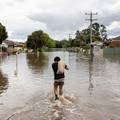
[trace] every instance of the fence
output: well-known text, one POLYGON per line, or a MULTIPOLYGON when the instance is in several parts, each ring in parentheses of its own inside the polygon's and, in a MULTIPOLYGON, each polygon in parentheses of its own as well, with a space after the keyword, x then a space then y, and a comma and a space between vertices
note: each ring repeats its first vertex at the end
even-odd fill
POLYGON ((120 55, 120 47, 118 48, 104 48, 103 50, 103 54, 106 55, 120 55))

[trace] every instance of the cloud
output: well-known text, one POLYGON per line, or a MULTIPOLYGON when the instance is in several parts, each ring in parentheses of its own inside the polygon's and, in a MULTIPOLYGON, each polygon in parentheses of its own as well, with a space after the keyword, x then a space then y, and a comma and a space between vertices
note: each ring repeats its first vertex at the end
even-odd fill
POLYGON ((115 24, 116 20, 118 23, 120 19, 119 15, 120 7, 120 1, 118 0, 103 0, 105 1, 97 0, 90 0, 86 2, 85 0, 33 0, 3 0, 5 1, 1 1, 0 8, 0 15, 1 21, 6 27, 9 33, 9 39, 22 39, 26 40, 27 36, 32 32, 39 29, 43 29, 44 31, 49 33, 53 38, 58 39, 62 39, 69 36, 67 35, 70 33, 74 34, 76 30, 80 30, 84 28, 89 25, 89 22, 85 21, 85 19, 90 17, 85 15, 85 12, 89 12, 93 11, 94 12, 98 12, 98 16, 94 16, 92 17, 97 18, 99 23, 103 24, 109 28, 108 31, 109 36, 114 34, 115 35, 120 35, 118 31, 120 30, 120 28, 116 25, 115 24))
POLYGON ((115 21, 113 22, 108 26, 107 27, 108 30, 113 30, 117 28, 120 28, 120 21, 115 21))
MULTIPOLYGON (((81 30, 88 26, 89 24, 89 22, 85 21, 85 18, 89 18, 89 16, 85 16, 85 14, 84 13, 80 14, 79 15, 79 11, 78 13, 64 14, 66 13, 60 14, 56 14, 48 12, 39 13, 28 16, 28 18, 29 18, 34 21, 41 22, 45 24, 46 24, 46 26, 49 32, 50 31, 54 31, 54 33, 61 32, 63 33, 63 31, 68 34, 79 29, 80 30, 81 30)), ((94 22, 97 22, 101 24, 103 24, 107 27, 108 33, 108 35, 113 34, 119 35, 119 32, 118 32, 114 32, 113 29, 118 29, 116 30, 120 29, 120 28, 118 28, 119 25, 115 22, 120 20, 120 16, 119 18, 118 13, 113 13, 115 12, 109 13, 111 12, 107 13, 108 12, 104 13, 101 13, 96 16, 92 16, 95 18, 98 18, 98 20, 94 22)))
POLYGON ((111 37, 115 36, 120 35, 120 21, 113 21, 108 27, 107 25, 107 29, 108 33, 110 36, 111 37))
POLYGON ((118 16, 118 13, 110 12, 111 13, 105 12, 101 14, 98 16, 98 21, 101 23, 105 24, 106 26, 111 24, 111 23, 115 21, 119 21, 120 20, 120 16, 118 16))
POLYGON ((14 24, 11 24, 13 19, 11 18, 7 19, 7 21, 3 24, 6 24, 6 28, 8 32, 9 38, 10 39, 17 39, 15 40, 19 39, 23 39, 23 41, 26 41, 27 40, 27 36, 29 35, 34 31, 41 29, 45 31, 46 31, 46 27, 45 24, 38 22, 33 22, 32 20, 28 19, 26 18, 28 17, 21 17, 19 18, 14 18, 14 24), (10 30, 10 35, 9 33, 10 30))
POLYGON ((69 30, 73 30, 78 29, 81 24, 83 23, 84 19, 81 19, 79 13, 71 14, 73 13, 69 14, 62 14, 46 13, 41 13, 37 14, 34 14, 28 17, 34 21, 42 22, 45 23, 48 29, 54 31, 61 31, 65 30, 65 31, 69 30))

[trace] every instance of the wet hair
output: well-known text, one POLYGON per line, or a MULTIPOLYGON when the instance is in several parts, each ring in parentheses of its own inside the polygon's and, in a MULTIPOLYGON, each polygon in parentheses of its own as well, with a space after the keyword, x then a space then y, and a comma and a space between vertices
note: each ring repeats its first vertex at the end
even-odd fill
POLYGON ((54 61, 58 62, 59 61, 61 60, 60 57, 56 56, 54 59, 54 61))

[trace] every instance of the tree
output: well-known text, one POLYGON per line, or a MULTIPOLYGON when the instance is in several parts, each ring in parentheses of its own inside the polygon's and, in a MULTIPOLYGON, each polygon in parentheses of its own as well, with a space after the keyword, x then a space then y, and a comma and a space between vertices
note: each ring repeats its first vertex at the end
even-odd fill
POLYGON ((0 43, 1 45, 3 41, 8 37, 7 32, 5 26, 3 26, 0 22, 0 43))
POLYGON ((56 41, 56 48, 63 48, 70 47, 70 41, 69 41, 65 39, 64 39, 60 41, 56 41))
POLYGON ((32 33, 32 34, 28 36, 27 41, 26 45, 27 43, 27 48, 35 49, 34 50, 36 53, 38 48, 42 48, 44 46, 49 46, 49 42, 51 45, 50 41, 51 43, 51 39, 53 41, 49 36, 47 33, 45 33, 41 30, 37 31, 36 31, 32 33))
POLYGON ((74 45, 75 47, 78 46, 76 47, 82 46, 89 43, 90 41, 90 30, 89 29, 85 29, 81 31, 77 30, 75 34, 75 39, 72 40, 73 47, 74 45))
POLYGON ((93 36, 98 37, 99 37, 98 42, 99 40, 103 42, 107 39, 107 32, 106 28, 102 23, 101 25, 98 23, 93 23, 92 28, 92 30, 93 36))
POLYGON ((79 30, 77 30, 75 34, 75 36, 76 34, 75 39, 72 40, 73 47, 74 46, 80 46, 81 44, 81 34, 79 30))
POLYGON ((107 40, 107 31, 105 26, 103 25, 101 25, 100 31, 102 40, 105 41, 107 40))
MULTIPOLYGON (((104 42, 107 38, 107 33, 106 28, 103 24, 101 25, 98 23, 93 23, 92 26, 92 42, 96 41, 100 41, 104 42)), ((87 29, 83 29, 82 31, 77 30, 75 36, 76 34, 74 42, 76 45, 74 46, 81 46, 85 44, 89 44, 90 42, 90 25, 87 29)))
POLYGON ((55 44, 56 48, 62 48, 62 46, 61 42, 56 40, 55 43, 56 41, 56 46, 55 44))
POLYGON ((47 46, 49 48, 54 48, 56 46, 56 42, 52 39, 50 39, 52 38, 48 39, 46 47, 47 46))

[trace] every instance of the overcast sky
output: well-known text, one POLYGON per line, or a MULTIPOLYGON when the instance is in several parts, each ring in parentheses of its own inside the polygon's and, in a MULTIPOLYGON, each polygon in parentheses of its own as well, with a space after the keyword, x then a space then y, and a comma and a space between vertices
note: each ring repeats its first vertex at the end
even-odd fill
POLYGON ((46 32, 54 39, 61 40, 68 37, 69 34, 73 34, 71 35, 74 36, 75 31, 83 29, 89 25, 89 22, 84 20, 89 17, 84 14, 87 12, 96 12, 99 14, 93 17, 97 18, 99 23, 104 24, 107 28, 109 38, 110 37, 119 36, 120 34, 120 0, 68 0, 2 0, 0 3, 0 21, 6 28, 8 32, 9 38, 7 39, 18 41, 26 41, 28 35, 29 35, 34 31, 41 29, 46 32))

